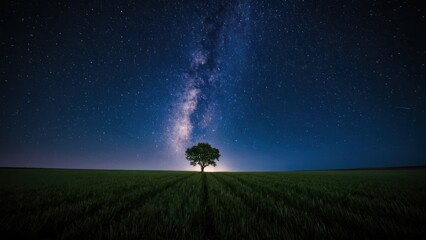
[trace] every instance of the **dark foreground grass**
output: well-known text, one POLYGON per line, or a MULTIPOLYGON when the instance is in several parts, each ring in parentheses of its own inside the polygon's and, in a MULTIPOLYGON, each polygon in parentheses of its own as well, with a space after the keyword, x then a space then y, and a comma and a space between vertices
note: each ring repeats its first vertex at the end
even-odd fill
POLYGON ((426 239, 426 169, 402 170, 379 170, 261 173, 210 173, 146 171, 45 170, 41 169, 0 169, 0 239, 426 239))

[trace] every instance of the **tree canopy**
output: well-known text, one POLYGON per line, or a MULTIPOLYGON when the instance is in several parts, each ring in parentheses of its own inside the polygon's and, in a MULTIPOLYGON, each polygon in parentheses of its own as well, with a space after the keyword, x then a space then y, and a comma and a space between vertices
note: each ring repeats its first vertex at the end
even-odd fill
POLYGON ((193 146, 193 147, 189 148, 185 151, 186 159, 191 162, 189 163, 193 166, 200 165, 201 169, 201 172, 204 172, 204 168, 211 165, 212 166, 216 167, 216 161, 219 161, 220 156, 221 156, 219 151, 217 148, 213 148, 210 144, 206 143, 197 143, 199 144, 193 146))

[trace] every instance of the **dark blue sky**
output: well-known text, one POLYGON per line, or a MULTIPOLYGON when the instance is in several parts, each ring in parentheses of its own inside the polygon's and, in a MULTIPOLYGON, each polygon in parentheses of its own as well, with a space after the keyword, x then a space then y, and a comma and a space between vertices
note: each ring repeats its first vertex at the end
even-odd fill
POLYGON ((287 170, 374 167, 412 165, 426 165, 426 103, 425 99, 426 27, 426 8, 403 1, 240 1, 6 1, 2 3, 0 19, 0 81, 0 166, 138 169, 192 169, 184 156, 184 149, 198 142, 208 142, 221 150, 222 157, 216 170, 287 170))

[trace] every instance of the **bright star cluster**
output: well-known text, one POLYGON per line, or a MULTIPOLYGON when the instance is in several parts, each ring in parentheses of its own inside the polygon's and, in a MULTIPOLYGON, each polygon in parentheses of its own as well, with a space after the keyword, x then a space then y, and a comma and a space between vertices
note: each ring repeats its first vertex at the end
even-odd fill
POLYGON ((230 39, 240 37, 247 34, 247 28, 249 30, 251 5, 247 2, 242 3, 234 2, 229 3, 213 4, 203 13, 201 26, 202 26, 201 32, 197 46, 191 55, 190 68, 182 75, 183 89, 183 94, 179 95, 178 102, 172 114, 171 124, 166 133, 170 145, 176 152, 181 154, 191 141, 202 140, 208 134, 215 133, 213 122, 219 124, 219 110, 220 106, 217 99, 220 91, 227 86, 220 82, 225 80, 222 68, 222 60, 227 51, 234 53, 235 49, 229 49, 228 43, 230 39))

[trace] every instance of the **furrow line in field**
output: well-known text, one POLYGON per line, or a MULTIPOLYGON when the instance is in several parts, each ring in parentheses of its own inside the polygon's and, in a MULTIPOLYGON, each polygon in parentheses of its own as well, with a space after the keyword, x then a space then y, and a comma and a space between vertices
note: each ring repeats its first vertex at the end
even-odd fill
MULTIPOLYGON (((105 208, 109 206, 114 206, 121 203, 122 199, 126 199, 142 189, 143 191, 150 190, 149 186, 154 184, 152 181, 137 188, 132 190, 128 193, 121 195, 128 188, 125 188, 117 193, 110 194, 105 196, 99 196, 93 195, 93 197, 82 201, 77 201, 70 205, 65 202, 60 206, 52 208, 47 211, 41 211, 42 215, 36 215, 28 217, 28 222, 21 222, 20 225, 28 225, 25 227, 42 238, 47 236, 51 237, 60 236, 63 232, 64 229, 70 226, 74 223, 82 219, 86 219, 94 215, 105 212, 105 208), (40 221, 45 222, 40 229, 40 221)), ((176 175, 161 179, 167 184, 175 182, 176 175)), ((16 228, 18 229, 24 227, 16 225, 10 227, 9 231, 15 232, 12 230, 16 228)), ((177 181, 186 177, 180 177, 177 181)))
MULTIPOLYGON (((302 215, 306 215, 305 213, 293 208, 288 208, 284 209, 284 212, 280 212, 281 209, 276 208, 275 202, 270 198, 263 198, 259 196, 256 196, 256 192, 250 191, 245 192, 240 188, 219 176, 213 174, 213 176, 220 184, 226 188, 242 201, 246 205, 260 218, 266 219, 272 224, 276 224, 282 227, 282 231, 286 233, 286 234, 290 234, 292 238, 319 238, 320 236, 315 232, 310 231, 308 224, 303 224, 305 223, 300 221, 306 219, 310 220, 309 216, 299 216, 302 215)), ((312 226, 317 224, 312 222, 312 226)))
MULTIPOLYGON (((308 185, 302 186, 293 184, 288 186, 283 183, 274 184, 266 180, 261 180, 262 184, 252 178, 248 180, 244 177, 236 176, 232 174, 224 174, 235 179, 250 187, 254 188, 267 194, 279 198, 285 198, 288 203, 299 209, 309 208, 313 211, 317 211, 319 206, 325 207, 322 216, 330 215, 330 211, 334 212, 335 217, 347 219, 349 214, 356 215, 361 218, 369 216, 375 216, 377 221, 382 223, 393 224, 401 223, 411 226, 415 226, 418 220, 422 218, 420 211, 413 209, 408 213, 403 211, 408 211, 408 207, 400 203, 389 200, 386 202, 359 196, 350 193, 340 194, 334 191, 327 191, 312 187, 308 185), (287 196, 292 193, 307 201, 296 201, 295 196, 287 196), (335 209, 345 210, 343 212, 335 209), (392 208, 388 207, 392 204, 392 208), (286 188, 286 191, 281 190, 286 188)), ((347 225, 353 225, 351 220, 347 225)), ((322 214, 318 214, 319 218, 322 214)))
MULTIPOLYGON (((120 189, 120 191, 114 193, 113 196, 119 196, 123 193, 126 193, 119 198, 124 199, 126 199, 127 196, 131 196, 135 193, 141 190, 141 188, 154 186, 154 184, 162 184, 164 180, 166 184, 171 184, 175 182, 175 181, 173 181, 176 176, 177 175, 171 175, 173 176, 168 176, 162 177, 160 182, 160 179, 150 179, 150 182, 146 183, 147 182, 142 182, 142 184, 138 186, 135 184, 131 186, 133 187, 126 188, 123 190, 120 189)), ((93 207, 89 209, 90 210, 84 213, 85 217, 95 214, 99 211, 102 206, 110 203, 112 204, 114 203, 114 199, 109 198, 111 199, 107 199, 103 202, 95 202, 94 206, 93 207)), ((148 191, 155 191, 155 189, 148 188, 147 192, 148 191)), ((176 181, 179 181, 186 177, 181 177, 183 178, 179 178, 176 181)), ((96 197, 93 199, 98 200, 96 197)), ((88 199, 89 202, 92 199, 88 199)), ((120 199, 116 199, 119 201, 120 203, 120 199)))
MULTIPOLYGON (((40 204, 33 204, 34 201, 29 203, 33 203, 29 206, 22 206, 18 209, 11 207, 10 210, 14 212, 3 212, 4 216, 11 215, 15 215, 20 212, 26 215, 30 215, 34 213, 52 210, 56 208, 69 207, 76 204, 77 205, 83 201, 85 201, 97 198, 96 193, 93 189, 114 188, 110 182, 100 182, 93 185, 91 185, 89 191, 83 191, 80 189, 73 189, 69 192, 62 198, 59 198, 55 192, 62 192, 64 189, 53 190, 49 190, 49 192, 53 192, 52 196, 57 197, 53 200, 46 197, 47 201, 44 201, 40 204)), ((124 187, 120 185, 119 192, 118 190, 117 194, 127 192, 132 189, 139 184, 136 181, 134 184, 125 186, 124 187)), ((40 192, 43 192, 42 189, 35 189, 33 194, 28 194, 28 196, 38 196, 40 199, 40 192)), ((174 177, 169 175, 166 175, 159 177, 151 180, 161 180, 174 177)), ((142 184, 146 182, 141 179, 138 179, 142 184)), ((29 202, 24 200, 23 200, 23 202, 29 202)), ((145 175, 143 179, 146 179, 145 175)))
MULTIPOLYGON (((271 239, 268 235, 275 231, 269 231, 270 229, 262 228, 264 229, 257 228, 259 225, 259 219, 262 223, 266 223, 263 220, 253 216, 251 209, 240 197, 235 195, 232 191, 225 187, 218 181, 216 177, 208 176, 209 188, 209 196, 212 196, 210 200, 212 204, 212 208, 215 214, 213 218, 217 228, 218 237, 222 239, 262 239, 271 239), (249 229, 246 227, 255 225, 249 229), (264 234, 265 230, 267 234, 264 234)), ((273 228, 275 225, 267 224, 266 226, 273 228)), ((279 233, 283 235, 283 231, 279 233)))
MULTIPOLYGON (((272 198, 277 203, 283 202, 287 207, 291 207, 305 213, 311 217, 314 217, 322 222, 327 230, 338 235, 340 233, 342 228, 349 229, 353 229, 353 231, 370 236, 375 236, 380 237, 380 226, 395 226, 394 231, 398 232, 403 230, 397 227, 399 224, 392 220, 383 217, 377 216, 373 219, 371 214, 369 215, 361 211, 354 211, 350 207, 341 205, 334 203, 322 201, 317 198, 313 199, 306 195, 297 194, 291 195, 291 188, 286 188, 286 190, 272 190, 265 184, 260 184, 253 181, 246 180, 236 176, 233 176, 233 178, 259 194, 261 197, 266 196, 272 198)), ((403 232, 403 234, 409 234, 409 232, 403 232)), ((340 238, 348 236, 337 236, 340 238)))
POLYGON ((201 199, 202 217, 201 221, 202 225, 203 235, 203 239, 219 239, 218 236, 214 222, 212 218, 213 213, 211 209, 211 206, 209 202, 208 182, 206 179, 206 173, 204 173, 201 177, 201 188, 202 186, 201 193, 201 199))
MULTIPOLYGON (((120 218, 114 218, 106 224, 102 225, 98 223, 97 219, 93 219, 85 222, 79 225, 85 224, 90 230, 90 237, 96 239, 193 239, 189 237, 193 235, 201 236, 202 232, 201 220, 201 193, 202 191, 200 174, 192 174, 183 181, 180 181, 171 187, 147 200, 143 204, 131 209, 124 215, 120 218)), ((74 239, 80 237, 81 228, 68 232, 66 239, 74 239)), ((202 239, 198 237, 195 239, 202 239)))
MULTIPOLYGON (((122 218, 124 214, 128 213, 131 209, 136 207, 139 208, 144 205, 148 201, 154 198, 161 193, 167 190, 189 178, 195 174, 189 174, 181 177, 174 181, 170 181, 161 186, 158 186, 152 189, 139 193, 134 197, 130 199, 128 198, 123 198, 122 202, 118 206, 114 208, 109 211, 103 211, 98 215, 93 216, 98 220, 97 225, 102 229, 107 229, 108 225, 112 222, 122 218)), ((92 229, 86 229, 86 231, 80 232, 80 236, 87 236, 92 229)))
MULTIPOLYGON (((289 179, 288 177, 284 177, 278 173, 271 175, 266 174, 262 173, 251 173, 247 174, 241 174, 240 177, 247 178, 256 178, 256 179, 268 182, 269 184, 280 185, 285 185, 287 188, 290 184, 296 191, 298 190, 301 192, 307 192, 311 193, 316 196, 325 192, 322 188, 327 188, 327 192, 340 191, 344 191, 346 188, 350 190, 350 195, 361 198, 364 198, 369 201, 374 200, 385 201, 389 199, 381 194, 384 186, 385 185, 381 184, 381 188, 376 188, 366 189, 364 185, 361 189, 355 187, 352 185, 349 189, 346 185, 342 186, 337 183, 339 179, 334 180, 333 176, 330 176, 326 179, 316 179, 315 184, 309 179, 303 178, 295 180, 296 179, 289 179), (299 187, 303 184, 303 188, 299 187), (310 191, 306 191, 307 188, 310 191)), ((232 173, 227 175, 232 176, 232 173)))

